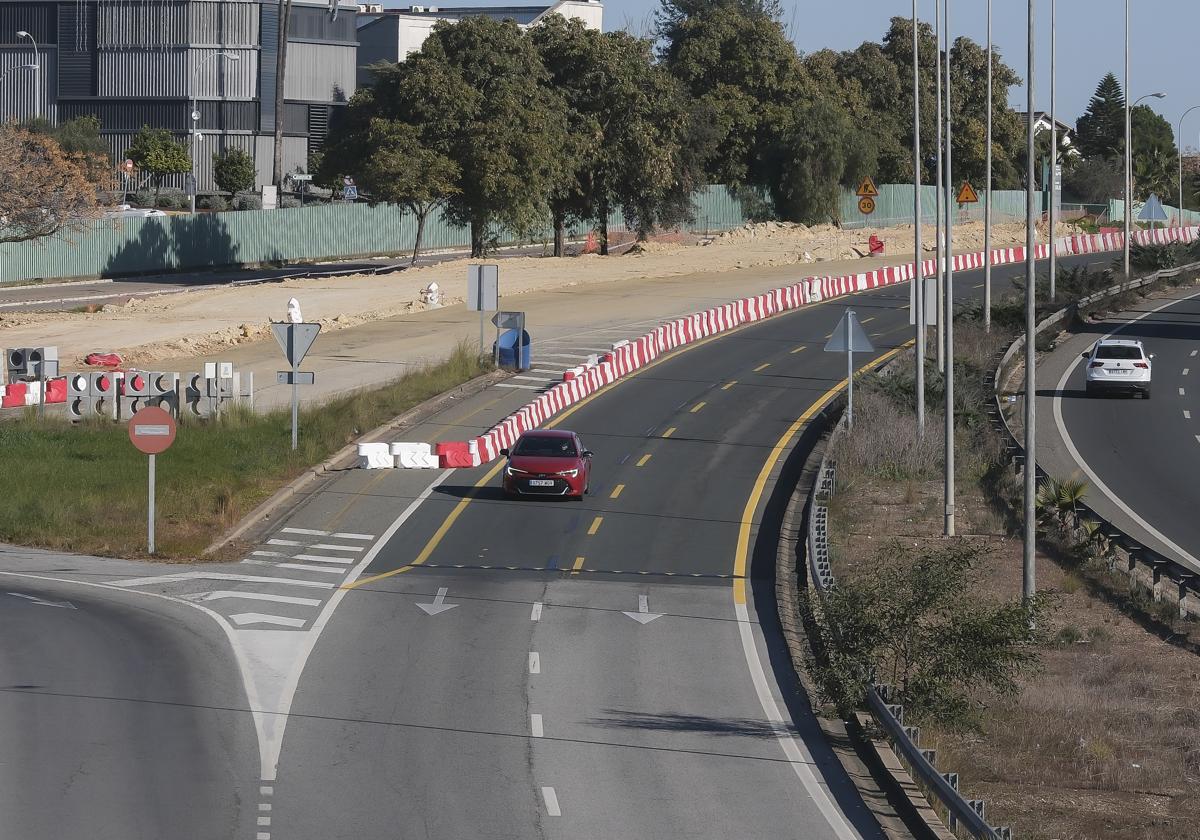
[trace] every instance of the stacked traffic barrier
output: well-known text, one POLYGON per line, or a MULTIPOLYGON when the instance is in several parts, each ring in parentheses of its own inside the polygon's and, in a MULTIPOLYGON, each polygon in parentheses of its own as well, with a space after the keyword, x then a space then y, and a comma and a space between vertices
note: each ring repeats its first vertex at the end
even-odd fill
POLYGON ((67 377, 56 377, 43 382, 36 381, 26 382, 15 382, 0 386, 0 408, 18 408, 46 404, 65 403, 67 399, 67 377))
MULTIPOLYGON (((511 447, 522 433, 539 427, 551 417, 615 381, 647 365, 659 357, 678 348, 802 306, 909 281, 915 276, 912 263, 848 275, 805 278, 794 284, 718 306, 671 321, 638 338, 617 343, 595 365, 575 367, 565 372, 563 380, 471 442, 438 443, 436 452, 441 468, 478 466, 498 458, 501 450, 511 447), (468 457, 463 454, 477 451, 478 456, 468 457)), ((1056 254, 1065 256, 1112 251, 1123 248, 1123 234, 1097 234, 1065 237, 1055 243, 1056 254)), ((1200 227, 1137 231, 1132 239, 1139 244, 1191 243, 1200 238, 1200 227)), ((994 266, 1025 262, 1026 247, 992 249, 990 263, 994 266)), ((952 261, 954 271, 966 271, 985 267, 984 252, 954 255, 952 261)), ((1047 259, 1051 250, 1048 243, 1035 246, 1034 259, 1047 259)), ((929 276, 936 272, 936 258, 922 261, 922 275, 929 276)), ((395 467, 410 468, 396 461, 395 467)))

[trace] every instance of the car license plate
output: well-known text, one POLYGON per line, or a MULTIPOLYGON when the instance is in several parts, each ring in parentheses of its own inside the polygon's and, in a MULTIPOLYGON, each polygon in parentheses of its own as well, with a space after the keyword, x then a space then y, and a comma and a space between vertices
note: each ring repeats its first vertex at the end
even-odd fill
POLYGON ((555 482, 551 479, 530 479, 529 483, 531 487, 552 487, 555 482))
POLYGON ((1114 371, 1117 375, 1126 376, 1131 374, 1131 370, 1118 369, 1114 371))

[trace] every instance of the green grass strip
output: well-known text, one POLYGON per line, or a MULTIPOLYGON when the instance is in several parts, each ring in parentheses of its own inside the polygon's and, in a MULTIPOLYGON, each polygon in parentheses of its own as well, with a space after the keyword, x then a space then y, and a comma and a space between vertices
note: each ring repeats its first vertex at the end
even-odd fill
MULTIPOLYGON (((447 361, 411 372, 387 385, 333 398, 323 405, 301 410, 299 450, 290 449, 290 407, 259 414, 242 407, 225 411, 218 422, 183 418, 173 447, 157 459, 157 556, 168 559, 195 559, 215 539, 283 485, 365 433, 417 405, 490 370, 490 360, 479 359, 474 349, 461 344, 447 361)), ((0 496, 0 541, 59 550, 122 557, 146 556, 147 458, 130 445, 126 425, 98 420, 75 425, 56 419, 38 420, 31 409, 19 419, 0 423, 0 496)))

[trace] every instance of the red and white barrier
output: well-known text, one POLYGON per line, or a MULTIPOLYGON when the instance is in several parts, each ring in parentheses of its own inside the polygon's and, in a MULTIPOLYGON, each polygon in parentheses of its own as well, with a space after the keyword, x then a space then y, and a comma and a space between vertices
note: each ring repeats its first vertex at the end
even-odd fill
MULTIPOLYGON (((39 405, 42 401, 43 383, 35 381, 31 382, 15 382, 0 387, 0 408, 18 408, 39 405)), ((67 401, 68 390, 66 376, 45 380, 44 402, 48 404, 63 403, 67 401)))
MULTIPOLYGON (((436 453, 430 453, 428 444, 393 443, 390 450, 398 468, 427 468, 435 461, 441 468, 474 467, 498 458, 501 449, 511 447, 523 432, 537 428, 558 413, 609 384, 645 366, 678 347, 809 304, 885 286, 908 282, 914 277, 914 264, 903 264, 845 276, 807 277, 787 286, 725 304, 673 320, 636 339, 616 342, 609 353, 564 372, 562 381, 507 417, 479 438, 462 442, 436 443, 436 453), (402 457, 401 451, 412 453, 402 457)), ((1123 234, 1074 235, 1055 242, 1056 253, 1063 256, 1113 251, 1123 248, 1123 234)), ((1191 243, 1200 238, 1200 227, 1137 231, 1133 240, 1139 244, 1191 243)), ((1026 253, 1025 247, 992 249, 992 266, 1024 262, 1026 253)), ((960 272, 984 267, 984 252, 954 255, 953 269, 960 272)), ((922 271, 927 277, 936 271, 936 259, 923 260, 922 271)), ((1049 257, 1049 244, 1042 244, 1035 247, 1035 260, 1049 257)))

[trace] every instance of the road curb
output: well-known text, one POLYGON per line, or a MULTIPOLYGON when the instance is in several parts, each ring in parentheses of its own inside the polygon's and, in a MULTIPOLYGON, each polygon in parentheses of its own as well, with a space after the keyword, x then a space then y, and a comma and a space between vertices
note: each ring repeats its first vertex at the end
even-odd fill
POLYGON ((330 477, 331 473, 346 469, 357 455, 357 444, 377 441, 386 434, 418 423, 441 410, 451 401, 472 396, 509 377, 507 371, 493 371, 468 381, 419 404, 361 436, 320 463, 307 469, 256 507, 203 551, 202 557, 210 557, 233 542, 250 536, 256 526, 265 527, 275 520, 288 513, 305 498, 317 490, 319 481, 330 477))

